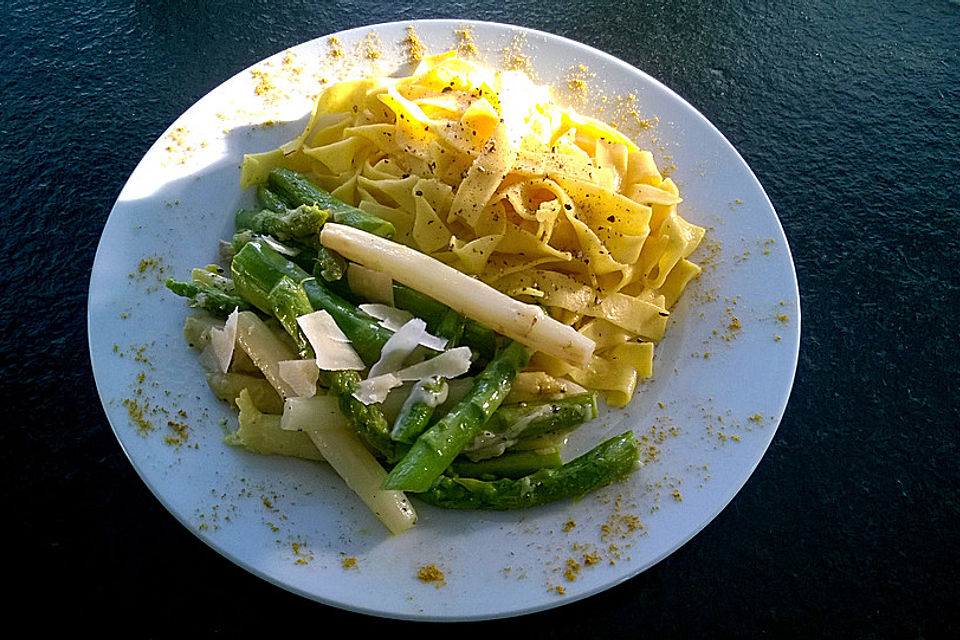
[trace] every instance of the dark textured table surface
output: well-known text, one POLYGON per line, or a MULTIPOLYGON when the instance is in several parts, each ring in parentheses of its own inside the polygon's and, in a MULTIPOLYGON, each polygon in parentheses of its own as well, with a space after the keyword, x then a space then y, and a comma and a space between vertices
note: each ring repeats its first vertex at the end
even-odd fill
POLYGON ((960 4, 946 0, 834 2, 583 2, 566 5, 536 2, 165 2, 158 0, 41 3, 12 0, 0 6, 2 192, 6 194, 0 269, 2 285, 0 367, 4 427, 0 432, 6 576, 14 594, 3 599, 9 620, 35 606, 34 624, 68 623, 74 630, 123 631, 135 637, 181 634, 328 633, 343 621, 354 629, 423 631, 418 625, 365 617, 310 602, 257 579, 212 551, 170 516, 141 482, 115 440, 98 400, 87 352, 86 295, 97 241, 117 194, 143 154, 178 115, 225 79, 268 55, 297 43, 350 27, 401 19, 445 17, 514 23, 570 37, 615 55, 665 82, 716 124, 752 166, 780 215, 795 258, 804 313, 800 361, 792 397, 773 444, 749 482, 727 509, 687 545, 645 573, 592 598, 523 618, 469 625, 491 634, 505 627, 544 637, 957 637, 960 632, 960 450, 960 349, 957 344, 960 285, 960 4))

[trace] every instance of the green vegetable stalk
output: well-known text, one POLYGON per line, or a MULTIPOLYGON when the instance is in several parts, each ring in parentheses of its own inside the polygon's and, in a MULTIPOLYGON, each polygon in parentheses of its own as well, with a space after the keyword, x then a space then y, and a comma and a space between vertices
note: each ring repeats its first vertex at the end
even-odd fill
POLYGON ((257 200, 262 208, 278 212, 284 212, 287 207, 281 198, 264 184, 258 184, 256 190, 257 200))
POLYGON ((517 479, 506 478, 490 481, 473 478, 440 476, 418 497, 428 503, 441 507, 454 509, 507 510, 528 508, 559 500, 579 497, 610 484, 626 476, 636 468, 639 460, 639 446, 631 431, 609 439, 581 456, 557 468, 545 468, 517 479))
POLYGON ((542 469, 562 467, 562 458, 559 450, 555 448, 543 451, 526 451, 508 452, 493 458, 477 461, 473 461, 460 457, 454 460, 449 469, 453 476, 457 476, 484 479, 519 478, 533 473, 542 469))
POLYGON ((471 319, 467 318, 425 294, 398 283, 394 283, 393 288, 394 303, 397 308, 405 310, 425 321, 428 331, 449 340, 451 345, 461 344, 471 347, 486 362, 495 355, 498 346, 496 334, 489 328, 471 319))
MULTIPOLYGON (((303 268, 317 276, 321 277, 328 282, 338 282, 346 272, 346 261, 334 251, 328 249, 318 242, 311 241, 306 248, 310 249, 305 256, 297 255, 294 260, 303 268)), ((287 206, 281 197, 274 192, 265 184, 259 184, 256 188, 258 201, 262 208, 276 212, 283 213, 288 211, 287 206)), ((324 218, 329 217, 329 211, 324 210, 324 218)), ((238 228, 242 228, 238 219, 238 228)))
POLYGON ((272 303, 272 314, 276 317, 280 324, 295 341, 301 358, 309 358, 314 357, 312 348, 300 329, 298 322, 298 317, 314 311, 302 286, 288 277, 284 276, 271 288, 268 297, 272 303))
MULTIPOLYGON (((347 263, 340 255, 318 243, 313 247, 295 240, 291 240, 282 243, 294 252, 287 256, 289 260, 308 273, 321 278, 331 287, 341 294, 348 289, 343 278, 346 272, 347 263)), ((255 240, 262 240, 262 234, 258 234, 250 229, 239 229, 234 235, 229 245, 231 258, 248 243, 255 240)))
POLYGON ((238 230, 248 229, 256 233, 270 235, 282 242, 298 242, 315 249, 320 246, 319 234, 328 216, 328 212, 316 205, 302 205, 295 208, 279 212, 268 209, 258 211, 248 210, 241 210, 236 214, 235 223, 238 230))
POLYGON ((303 205, 315 205, 328 211, 330 219, 334 222, 354 227, 387 238, 392 238, 396 233, 395 227, 388 221, 341 201, 322 189, 303 174, 285 168, 277 168, 270 172, 267 181, 268 188, 282 200, 288 207, 293 208, 303 205))
POLYGON ((366 364, 372 364, 378 360, 383 346, 392 334, 375 320, 329 289, 317 279, 265 243, 259 240, 250 240, 238 251, 232 261, 231 268, 234 284, 240 294, 258 308, 268 313, 273 313, 270 291, 284 276, 301 285, 313 310, 322 309, 328 312, 351 341, 354 348, 366 364))
POLYGON ((347 264, 345 260, 337 253, 321 245, 317 248, 314 263, 311 268, 312 275, 319 276, 329 283, 341 283, 346 272, 347 264))
POLYGON ((446 380, 438 377, 419 381, 411 391, 398 416, 391 432, 391 436, 395 441, 412 444, 416 439, 428 426, 437 407, 446 400, 449 386, 446 380))
POLYGON ((511 342, 503 348, 474 380, 474 385, 462 400, 418 437, 407 453, 390 472, 384 482, 384 488, 415 492, 426 491, 458 455, 466 444, 479 433, 491 416, 499 407, 508 393, 517 373, 527 365, 530 355, 529 348, 517 342, 511 342))
POLYGON ((166 288, 179 296, 186 298, 189 306, 195 308, 205 310, 221 318, 225 317, 238 308, 242 311, 249 310, 253 307, 248 302, 234 292, 229 292, 219 287, 193 279, 189 281, 180 281, 168 278, 165 282, 166 288))
POLYGON ((353 425, 356 433, 369 449, 388 463, 393 463, 400 459, 408 449, 408 445, 394 441, 390 436, 391 425, 384 415, 381 406, 377 404, 367 405, 353 397, 353 393, 361 380, 361 376, 356 371, 322 371, 320 379, 321 384, 328 387, 329 393, 336 396, 341 410, 353 425))
POLYGON ((464 454, 474 460, 500 455, 519 440, 549 433, 567 433, 582 424, 598 416, 597 392, 583 392, 557 399, 515 403, 501 406, 491 417, 480 433, 464 447, 464 454))

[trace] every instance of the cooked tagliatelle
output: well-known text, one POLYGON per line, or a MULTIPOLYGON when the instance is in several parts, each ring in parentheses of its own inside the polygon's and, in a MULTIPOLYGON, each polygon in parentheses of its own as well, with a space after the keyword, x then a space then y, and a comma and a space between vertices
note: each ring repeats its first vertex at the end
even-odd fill
POLYGON ((623 406, 631 399, 639 378, 652 375, 654 344, 663 338, 671 308, 701 269, 688 258, 704 237, 704 229, 685 220, 677 211, 681 198, 676 184, 659 171, 652 155, 611 126, 555 103, 548 88, 537 85, 522 71, 492 71, 451 52, 424 58, 408 77, 370 77, 331 85, 319 96, 304 132, 277 150, 245 157, 241 181, 243 187, 261 183, 278 166, 304 173, 341 200, 390 221, 398 230, 395 239, 470 275, 519 300, 541 305, 550 315, 596 342, 590 362, 580 367, 539 351, 529 366, 603 392, 609 405, 623 406))

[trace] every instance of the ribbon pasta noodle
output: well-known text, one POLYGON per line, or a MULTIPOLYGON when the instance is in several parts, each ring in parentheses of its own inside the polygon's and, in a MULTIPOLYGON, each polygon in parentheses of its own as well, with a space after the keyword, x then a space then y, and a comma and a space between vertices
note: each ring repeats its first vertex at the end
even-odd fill
POLYGON ((677 185, 658 170, 652 154, 609 125, 554 103, 549 90, 518 71, 495 72, 449 52, 424 58, 409 76, 369 78, 332 84, 319 96, 304 132, 277 150, 245 157, 241 181, 244 187, 263 181, 270 170, 280 166, 304 172, 336 197, 395 224, 398 241, 478 278, 518 300, 539 304, 553 316, 594 340, 597 346, 590 364, 579 368, 542 353, 534 354, 529 367, 603 392, 609 405, 624 406, 633 395, 639 378, 652 376, 654 344, 663 338, 671 309, 700 268, 688 258, 704 238, 704 229, 683 219, 677 210, 681 200, 677 185))

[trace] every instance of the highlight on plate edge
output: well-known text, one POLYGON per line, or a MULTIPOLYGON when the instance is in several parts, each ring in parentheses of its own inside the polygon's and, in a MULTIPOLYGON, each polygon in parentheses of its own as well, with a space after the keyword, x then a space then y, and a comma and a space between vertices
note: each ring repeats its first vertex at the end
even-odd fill
POLYGON ((571 431, 593 426, 601 401, 613 411, 628 405, 641 378, 652 376, 655 345, 664 337, 671 309, 701 268, 689 259, 706 231, 681 217, 679 188, 657 168, 653 155, 613 127, 555 102, 551 92, 520 71, 490 69, 452 51, 423 57, 409 75, 370 77, 331 84, 320 93, 302 133, 275 150, 244 156, 238 184, 256 192, 256 206, 236 212, 234 236, 220 240, 220 262, 192 269, 189 280, 167 280, 166 285, 193 309, 183 329, 187 342, 196 349, 211 391, 236 409, 237 420, 224 442, 258 454, 291 456, 328 463, 394 535, 416 524, 415 500, 449 509, 503 510, 524 508, 583 495, 628 476, 640 466, 639 446, 631 430, 596 443, 586 452, 567 460, 563 450, 571 431))

